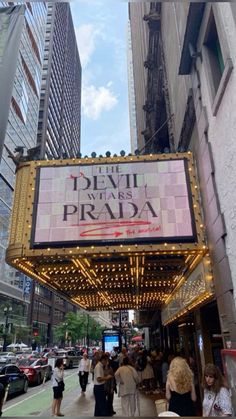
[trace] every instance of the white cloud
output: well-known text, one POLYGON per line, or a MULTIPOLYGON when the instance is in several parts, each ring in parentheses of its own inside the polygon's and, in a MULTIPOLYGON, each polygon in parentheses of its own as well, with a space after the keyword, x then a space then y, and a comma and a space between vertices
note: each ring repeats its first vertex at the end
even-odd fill
POLYGON ((128 118, 125 112, 123 116, 119 114, 119 118, 112 124, 112 127, 108 124, 105 131, 101 126, 97 126, 97 128, 90 137, 89 141, 84 140, 82 134, 82 153, 86 155, 90 155, 92 151, 96 151, 97 155, 101 154, 105 156, 105 152, 109 150, 113 153, 119 154, 122 149, 126 151, 127 155, 130 151, 130 139, 129 141, 130 134, 129 127, 127 122, 128 118))
POLYGON ((112 85, 109 81, 106 87, 102 86, 97 88, 93 85, 87 86, 89 85, 84 85, 82 91, 82 111, 85 116, 91 119, 96 120, 100 117, 103 111, 110 111, 113 107, 117 105, 118 101, 116 95, 108 88, 112 85))
POLYGON ((85 68, 89 63, 91 59, 92 55, 95 50, 97 40, 99 37, 103 37, 103 34, 100 28, 93 26, 95 25, 89 24, 84 24, 74 29, 75 30, 76 36, 79 53, 82 67, 85 68))

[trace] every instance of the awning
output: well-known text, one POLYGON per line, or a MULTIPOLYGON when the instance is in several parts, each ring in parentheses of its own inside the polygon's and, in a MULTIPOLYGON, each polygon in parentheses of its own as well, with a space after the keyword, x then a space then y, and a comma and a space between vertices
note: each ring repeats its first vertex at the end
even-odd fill
POLYGON ((139 335, 134 337, 131 339, 133 342, 142 342, 144 340, 141 335, 139 335))

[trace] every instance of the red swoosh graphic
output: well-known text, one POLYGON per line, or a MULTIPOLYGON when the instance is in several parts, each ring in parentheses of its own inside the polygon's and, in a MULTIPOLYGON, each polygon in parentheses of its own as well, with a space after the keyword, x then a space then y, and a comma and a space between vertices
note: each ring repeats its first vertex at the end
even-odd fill
POLYGON ((113 232, 101 233, 93 233, 102 230, 108 230, 111 228, 129 227, 132 226, 149 225, 152 223, 149 221, 124 221, 122 222, 107 222, 95 223, 91 223, 80 225, 77 224, 72 226, 82 226, 80 227, 97 225, 100 227, 90 229, 85 231, 82 231, 80 234, 81 237, 93 237, 97 236, 101 237, 106 236, 113 236, 117 237, 124 234, 122 233, 124 232, 117 231, 113 232), (103 225, 103 227, 100 226, 103 225))

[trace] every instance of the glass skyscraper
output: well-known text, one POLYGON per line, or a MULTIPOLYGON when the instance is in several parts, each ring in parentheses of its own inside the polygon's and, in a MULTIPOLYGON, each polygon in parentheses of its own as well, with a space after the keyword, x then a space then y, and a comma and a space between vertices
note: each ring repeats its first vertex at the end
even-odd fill
MULTIPOLYGON (((38 145, 40 149, 40 158, 47 159, 69 156, 74 158, 80 150, 81 78, 81 67, 69 3, 26 2, 25 6, 24 23, 20 41, 20 45, 5 139, 5 145, 13 154, 16 147, 24 147, 24 155, 28 149, 38 145)), ((18 313, 21 323, 27 322, 31 327, 34 321, 38 323, 41 344, 51 344, 53 337, 53 326, 64 319, 65 314, 69 311, 76 311, 77 308, 50 290, 11 268, 5 262, 5 251, 7 244, 15 177, 15 165, 8 156, 8 152, 4 147, 0 168, 0 236, 1 240, 0 249, 0 308, 6 305, 7 297, 13 309, 11 313, 18 313)), ((0 323, 4 323, 4 319, 0 315, 0 323)), ((0 5, 7 6, 3 1, 0 5)), ((30 341, 30 334, 27 340, 30 341)))
MULTIPOLYGON (((11 101, 5 138, 4 143, 13 154, 16 147, 24 147, 26 150, 35 146, 37 141, 38 118, 40 97, 42 67, 43 61, 46 24, 47 10, 47 2, 26 2, 25 8, 23 28, 20 36, 20 45, 17 60, 17 65, 11 97, 11 101)), ((15 165, 12 160, 8 158, 8 152, 4 146, 0 164, 0 286, 1 290, 0 299, 0 307, 6 303, 6 298, 10 298, 13 309, 12 313, 16 313, 24 319, 27 311, 27 304, 21 303, 29 301, 30 289, 30 280, 24 275, 8 266, 5 262, 5 251, 7 244, 11 211, 15 178, 15 165)), ((0 2, 0 7, 5 7, 9 5, 5 2, 0 2)))
POLYGON ((41 158, 75 157, 80 150, 80 130, 81 108, 81 67, 70 7, 68 3, 56 3, 48 3, 47 27, 46 29, 45 52, 43 66, 42 88, 41 92, 38 133, 38 143, 41 148, 41 158))

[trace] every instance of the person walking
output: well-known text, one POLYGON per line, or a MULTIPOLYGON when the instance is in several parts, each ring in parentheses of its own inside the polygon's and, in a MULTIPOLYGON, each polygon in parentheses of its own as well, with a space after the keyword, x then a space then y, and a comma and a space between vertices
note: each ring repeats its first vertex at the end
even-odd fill
POLYGON ((108 357, 104 354, 103 354, 100 359, 97 363, 94 370, 94 387, 95 407, 94 416, 108 416, 108 410, 105 390, 104 385, 105 382, 112 378, 112 376, 108 374, 106 377, 104 373, 104 368, 106 365, 108 361, 108 357))
POLYGON ((222 376, 221 372, 218 367, 213 364, 206 364, 205 366, 202 384, 204 390, 203 409, 203 416, 206 417, 228 416, 232 416, 232 408, 231 397, 228 389, 224 381, 224 377, 222 376))
POLYGON ((169 403, 169 411, 175 412, 180 416, 195 416, 195 408, 194 403, 196 400, 196 394, 193 379, 193 374, 189 366, 184 358, 180 357, 175 357, 172 361, 170 365, 167 377, 166 388, 166 398, 169 403))
POLYGON ((122 416, 134 416, 136 408, 136 403, 137 385, 139 382, 139 377, 137 372, 133 366, 129 365, 129 360, 127 356, 123 360, 123 366, 119 367, 115 374, 115 378, 119 385, 119 394, 121 398, 122 416))
POLYGON ((55 363, 55 367, 53 371, 52 378, 53 397, 52 410, 52 416, 63 416, 65 415, 61 413, 60 409, 63 396, 64 386, 64 371, 63 360, 62 358, 58 358, 55 363))
POLYGON ((79 380, 82 392, 81 390, 81 394, 84 395, 85 395, 86 389, 88 382, 88 378, 90 366, 90 360, 89 360, 86 352, 84 352, 83 355, 82 359, 80 361, 78 370, 79 380))

